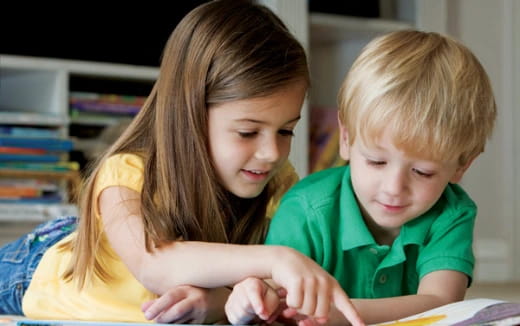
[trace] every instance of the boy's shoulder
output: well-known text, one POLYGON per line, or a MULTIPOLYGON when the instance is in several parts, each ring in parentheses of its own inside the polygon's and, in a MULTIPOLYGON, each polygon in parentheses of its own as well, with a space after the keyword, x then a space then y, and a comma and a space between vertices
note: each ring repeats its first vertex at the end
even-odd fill
POLYGON ((308 175, 302 179, 289 190, 288 194, 310 197, 317 197, 329 196, 339 191, 344 180, 345 174, 350 170, 348 166, 343 166, 339 167, 329 168, 308 175))
POLYGON ((453 208, 459 208, 463 206, 466 207, 476 208, 476 204, 469 195, 459 184, 455 184, 449 183, 444 192, 443 193, 442 197, 446 203, 448 207, 453 208))

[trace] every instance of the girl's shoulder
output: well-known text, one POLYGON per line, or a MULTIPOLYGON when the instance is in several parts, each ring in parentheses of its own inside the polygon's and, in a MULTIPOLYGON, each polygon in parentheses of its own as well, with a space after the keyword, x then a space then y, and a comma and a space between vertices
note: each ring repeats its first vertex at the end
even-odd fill
POLYGON ((134 167, 143 170, 144 166, 144 159, 141 155, 133 153, 119 153, 112 155, 105 160, 101 165, 100 170, 107 169, 112 169, 116 168, 116 169, 128 167, 134 167))
POLYGON ((143 183, 144 161, 143 157, 137 154, 129 153, 119 153, 111 156, 102 162, 96 177, 96 186, 95 193, 98 194, 104 189, 111 186, 124 186, 140 192, 142 188, 143 183))

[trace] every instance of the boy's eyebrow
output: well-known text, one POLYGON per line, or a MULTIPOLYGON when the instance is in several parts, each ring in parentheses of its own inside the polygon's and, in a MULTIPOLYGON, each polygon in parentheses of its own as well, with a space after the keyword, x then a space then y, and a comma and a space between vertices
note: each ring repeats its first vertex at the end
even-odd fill
MULTIPOLYGON (((238 119, 234 121, 241 122, 250 122, 260 124, 264 124, 267 122, 260 120, 246 118, 242 119, 238 119)), ((299 121, 301 118, 300 114, 299 116, 284 123, 284 124, 288 124, 290 123, 299 121)))

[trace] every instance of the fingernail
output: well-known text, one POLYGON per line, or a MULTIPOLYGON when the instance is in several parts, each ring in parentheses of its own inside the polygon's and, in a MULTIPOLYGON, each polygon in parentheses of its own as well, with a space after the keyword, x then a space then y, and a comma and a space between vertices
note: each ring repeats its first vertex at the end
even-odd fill
POLYGON ((316 318, 316 321, 321 324, 325 324, 327 322, 328 318, 326 317, 318 317, 320 318, 316 318))

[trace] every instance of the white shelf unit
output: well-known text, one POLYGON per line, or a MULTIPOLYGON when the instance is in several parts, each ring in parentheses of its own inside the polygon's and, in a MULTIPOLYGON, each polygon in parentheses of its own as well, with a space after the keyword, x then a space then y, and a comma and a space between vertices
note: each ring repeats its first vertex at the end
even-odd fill
POLYGON ((309 18, 309 55, 312 83, 312 87, 310 92, 311 106, 337 107, 337 94, 345 76, 355 59, 367 43, 378 35, 398 30, 413 28, 411 24, 399 21, 374 18, 366 18, 317 13, 310 13, 309 18))
MULTIPOLYGON (((52 127, 58 130, 62 137, 68 137, 71 124, 80 125, 91 125, 93 121, 84 121, 69 118, 69 94, 72 90, 70 82, 72 78, 81 79, 92 79, 92 84, 98 79, 109 80, 113 83, 147 83, 151 86, 158 76, 158 68, 129 65, 32 57, 0 54, 0 124, 9 124, 52 127)), ((0 222, 6 223, 13 220, 22 223, 41 221, 51 218, 53 214, 71 214, 76 212, 73 205, 65 203, 61 205, 47 205, 43 204, 21 206, 14 204, 3 204, 0 214, 0 222)), ((100 124, 107 125, 116 123, 118 119, 108 118, 100 124)), ((99 89, 100 93, 104 92, 112 94, 110 89, 99 89)))
MULTIPOLYGON (((115 80, 143 82, 148 80, 151 84, 158 76, 158 68, 118 64, 4 55, 0 54, 0 120, 6 123, 23 123, 56 126, 64 136, 69 134, 69 128, 72 123, 88 125, 93 122, 69 117, 68 110, 69 85, 71 78, 105 78, 115 80), (6 113, 7 108, 10 112, 6 113)), ((377 34, 410 27, 410 24, 379 19, 370 19, 312 13, 304 23, 308 25, 308 41, 301 42, 307 44, 312 77, 312 86, 310 94, 310 105, 317 105, 335 107, 337 92, 342 81, 352 62, 366 43, 377 34)), ((304 176, 307 165, 297 161, 308 160, 308 141, 295 142, 291 155, 300 175, 304 176)), ((48 219, 49 215, 46 209, 41 218, 26 218, 23 222, 48 219)), ((105 125, 116 124, 117 120, 107 118, 105 125)), ((301 125, 307 128, 307 121, 302 121, 301 125)), ((308 137, 308 131, 305 131, 303 136, 308 137)), ((0 219, 3 223, 10 219, 0 219)), ((303 118, 308 119, 306 112, 303 118)))

